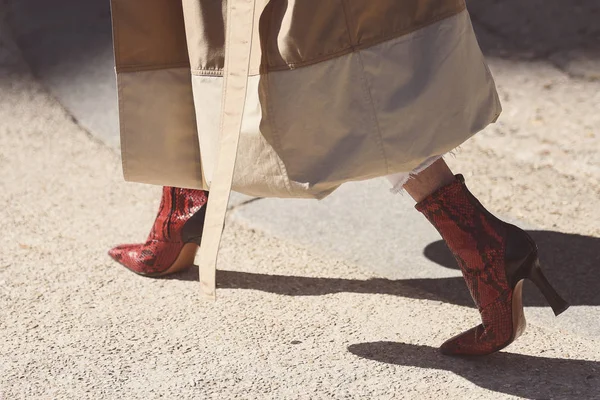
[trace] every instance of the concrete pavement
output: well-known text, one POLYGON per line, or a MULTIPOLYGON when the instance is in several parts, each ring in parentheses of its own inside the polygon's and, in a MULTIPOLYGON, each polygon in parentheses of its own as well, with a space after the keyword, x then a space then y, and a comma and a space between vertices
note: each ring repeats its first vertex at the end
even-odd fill
MULTIPOLYGON (((112 244, 145 238, 159 197, 159 188, 122 183, 117 153, 89 136, 87 130, 110 144, 108 121, 104 128, 89 121, 110 119, 110 84, 106 49, 91 53, 104 61, 89 64, 103 73, 69 71, 66 80, 46 57, 56 55, 48 41, 45 54, 34 60, 39 49, 22 47, 29 65, 5 36, 0 36, 0 202, 0 218, 6 228, 0 258, 0 399, 61 398, 246 398, 250 399, 415 398, 600 398, 599 297, 598 293, 600 176, 598 169, 599 83, 588 76, 575 76, 556 67, 548 52, 525 57, 507 35, 489 26, 479 34, 487 49, 506 109, 500 122, 466 144, 451 164, 468 175, 473 190, 492 208, 531 227, 542 250, 548 274, 574 305, 561 319, 554 319, 533 290, 527 296, 528 333, 506 351, 481 361, 454 360, 440 356, 434 348, 447 338, 479 321, 457 271, 433 231, 411 207, 409 199, 389 194, 383 181, 347 185, 323 202, 260 200, 233 208, 226 228, 219 273, 219 300, 215 305, 198 301, 197 269, 168 280, 142 279, 113 264, 104 253, 112 244), (70 106, 85 97, 91 102, 80 109, 70 106), (92 75, 87 88, 76 83, 92 75)), ((72 50, 55 62, 71 64, 80 53, 72 50)), ((586 40, 569 42, 572 47, 584 52, 586 40)), ((51 25, 37 34, 51 37, 51 25)), ((59 21, 64 12, 46 20, 59 21)))

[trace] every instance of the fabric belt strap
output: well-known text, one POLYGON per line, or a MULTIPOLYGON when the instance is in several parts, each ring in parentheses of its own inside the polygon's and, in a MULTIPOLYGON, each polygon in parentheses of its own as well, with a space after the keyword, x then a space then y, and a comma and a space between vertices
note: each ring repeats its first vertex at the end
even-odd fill
POLYGON ((227 6, 227 17, 223 97, 220 127, 220 147, 215 172, 211 183, 206 215, 199 255, 199 273, 202 297, 216 299, 216 271, 217 259, 231 190, 246 96, 250 62, 250 56, 254 24, 255 0, 229 0, 227 6))

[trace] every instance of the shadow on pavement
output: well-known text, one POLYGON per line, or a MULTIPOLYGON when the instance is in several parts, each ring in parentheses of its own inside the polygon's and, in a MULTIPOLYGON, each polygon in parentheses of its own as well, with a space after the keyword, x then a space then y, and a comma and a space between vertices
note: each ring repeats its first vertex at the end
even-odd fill
MULTIPOLYGON (((411 287, 405 283, 410 281, 379 279, 359 280, 336 278, 319 278, 263 274, 233 271, 219 270, 217 274, 217 285, 219 289, 236 289, 255 290, 287 296, 319 296, 336 293, 361 293, 370 294, 374 293, 422 299, 438 299, 436 295, 424 293, 417 289, 411 287)), ((199 277, 197 265, 195 267, 181 273, 168 276, 160 279, 171 279, 197 281, 199 277)))
MULTIPOLYGON (((10 26, 24 58, 36 76, 83 127, 113 148, 119 148, 116 93, 111 35, 110 0, 7 0, 10 26)), ((481 47, 486 55, 493 58, 528 61, 547 57, 556 65, 573 76, 593 80, 598 78, 597 63, 600 59, 600 51, 597 44, 600 40, 600 1, 593 0, 468 0, 469 8, 481 47)), ((0 81, 0 88, 7 83, 0 81)))
MULTIPOLYGON (((219 270, 216 275, 219 289, 241 289, 256 290, 288 296, 317 296, 343 292, 384 294, 419 299, 442 301, 463 306, 475 307, 463 279, 459 277, 445 278, 393 280, 379 278, 366 280, 360 280, 337 278, 321 278, 275 275, 219 270)), ((598 238, 547 231, 532 231, 530 233, 538 244, 542 263, 546 276, 571 305, 600 305, 600 239, 598 238)), ((458 268, 450 252, 441 240, 427 246, 424 251, 426 257, 447 268, 458 268)), ((546 302, 533 285, 529 284, 524 291, 524 306, 546 306, 546 302)), ((187 271, 168 277, 168 279, 189 280, 198 280, 198 269, 195 267, 187 271)))
MULTIPOLYGON (((600 3, 596 0, 467 0, 468 6, 485 52, 490 56, 529 58, 549 55, 554 52, 578 49, 598 49, 597 43, 600 38, 600 3)), ((89 54, 97 47, 110 46, 110 36, 103 33, 110 32, 109 0, 88 0, 84 2, 77 0, 12 0, 13 26, 17 32, 17 36, 25 40, 23 44, 27 47, 41 39, 45 41, 51 36, 69 34, 74 42, 70 47, 68 40, 62 40, 54 45, 73 48, 60 50, 55 57, 76 56, 71 50, 89 54), (98 29, 103 32, 101 41, 98 40, 98 29), (81 46, 86 39, 90 39, 89 45, 81 46)), ((600 52, 593 52, 596 58, 600 58, 600 52)))
POLYGON ((389 364, 450 371, 464 378, 478 386, 496 392, 531 399, 564 399, 569 398, 586 399, 597 398, 600 391, 600 362, 539 357, 500 352, 483 358, 455 358, 442 355, 438 350, 432 347, 390 342, 375 342, 350 345, 348 351, 359 357, 389 364))
MULTIPOLYGON (((556 289, 572 305, 600 305, 600 242, 600 238, 549 231, 529 231, 538 245, 541 264, 545 274, 556 289)), ((462 279, 449 278, 433 280, 414 280, 408 285, 427 291, 438 294, 441 298, 450 300, 454 303, 466 306, 472 306, 472 301, 469 294, 465 289, 462 279)), ((427 246, 424 251, 424 255, 429 259, 446 268, 458 269, 456 262, 443 241, 437 241, 427 246)), ((529 306, 546 306, 545 300, 529 281, 525 283, 529 286, 524 291, 524 305, 529 306)))
POLYGON ((555 53, 581 50, 585 51, 588 57, 600 58, 600 49, 598 45, 600 38, 600 3, 596 0, 488 0, 466 0, 482 47, 487 56, 526 60, 532 58, 547 57, 555 53))
POLYGON ((23 52, 25 57, 35 71, 41 70, 48 67, 66 66, 70 69, 62 72, 67 75, 73 72, 71 67, 77 63, 83 65, 95 61, 100 57, 108 57, 112 62, 112 53, 110 9, 110 0, 55 0, 50 2, 45 0, 9 0, 9 21, 17 41, 23 52))

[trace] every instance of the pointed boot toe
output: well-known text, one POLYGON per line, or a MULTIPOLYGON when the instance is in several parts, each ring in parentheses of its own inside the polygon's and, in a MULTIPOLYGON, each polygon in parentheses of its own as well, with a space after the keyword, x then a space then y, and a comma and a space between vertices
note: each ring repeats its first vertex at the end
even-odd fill
POLYGON ((108 251, 108 255, 116 261, 120 261, 123 256, 124 253, 129 250, 135 247, 139 247, 141 245, 139 244, 122 244, 124 245, 119 245, 113 248, 112 248, 108 251))
POLYGON ((126 244, 117 246, 109 250, 108 254, 116 261, 134 273, 145 276, 156 277, 179 272, 193 265, 194 258, 199 246, 204 223, 208 192, 198 190, 164 187, 160 208, 154 224, 146 242, 142 244, 126 244))
POLYGON ((486 355, 498 349, 491 347, 483 337, 489 333, 482 324, 453 337, 442 344, 439 349, 442 354, 449 356, 454 356, 461 357, 486 355))
POLYGON ((151 272, 152 265, 146 265, 147 260, 152 258, 152 253, 144 250, 147 245, 141 244, 126 244, 117 246, 109 250, 108 254, 117 262, 128 269, 137 274, 144 275, 151 272))

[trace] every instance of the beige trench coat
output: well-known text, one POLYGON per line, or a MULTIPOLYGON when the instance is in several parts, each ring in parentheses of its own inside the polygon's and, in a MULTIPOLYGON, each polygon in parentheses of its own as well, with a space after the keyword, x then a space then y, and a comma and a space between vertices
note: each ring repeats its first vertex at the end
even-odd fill
POLYGON ((412 171, 431 157, 445 154, 497 119, 501 109, 495 86, 475 38, 464 0, 128 0, 112 0, 114 42, 118 86, 123 169, 126 180, 169 186, 210 189, 207 223, 200 256, 207 276, 202 289, 214 297, 214 261, 219 241, 205 237, 219 236, 230 189, 254 196, 323 198, 344 182, 412 171))

